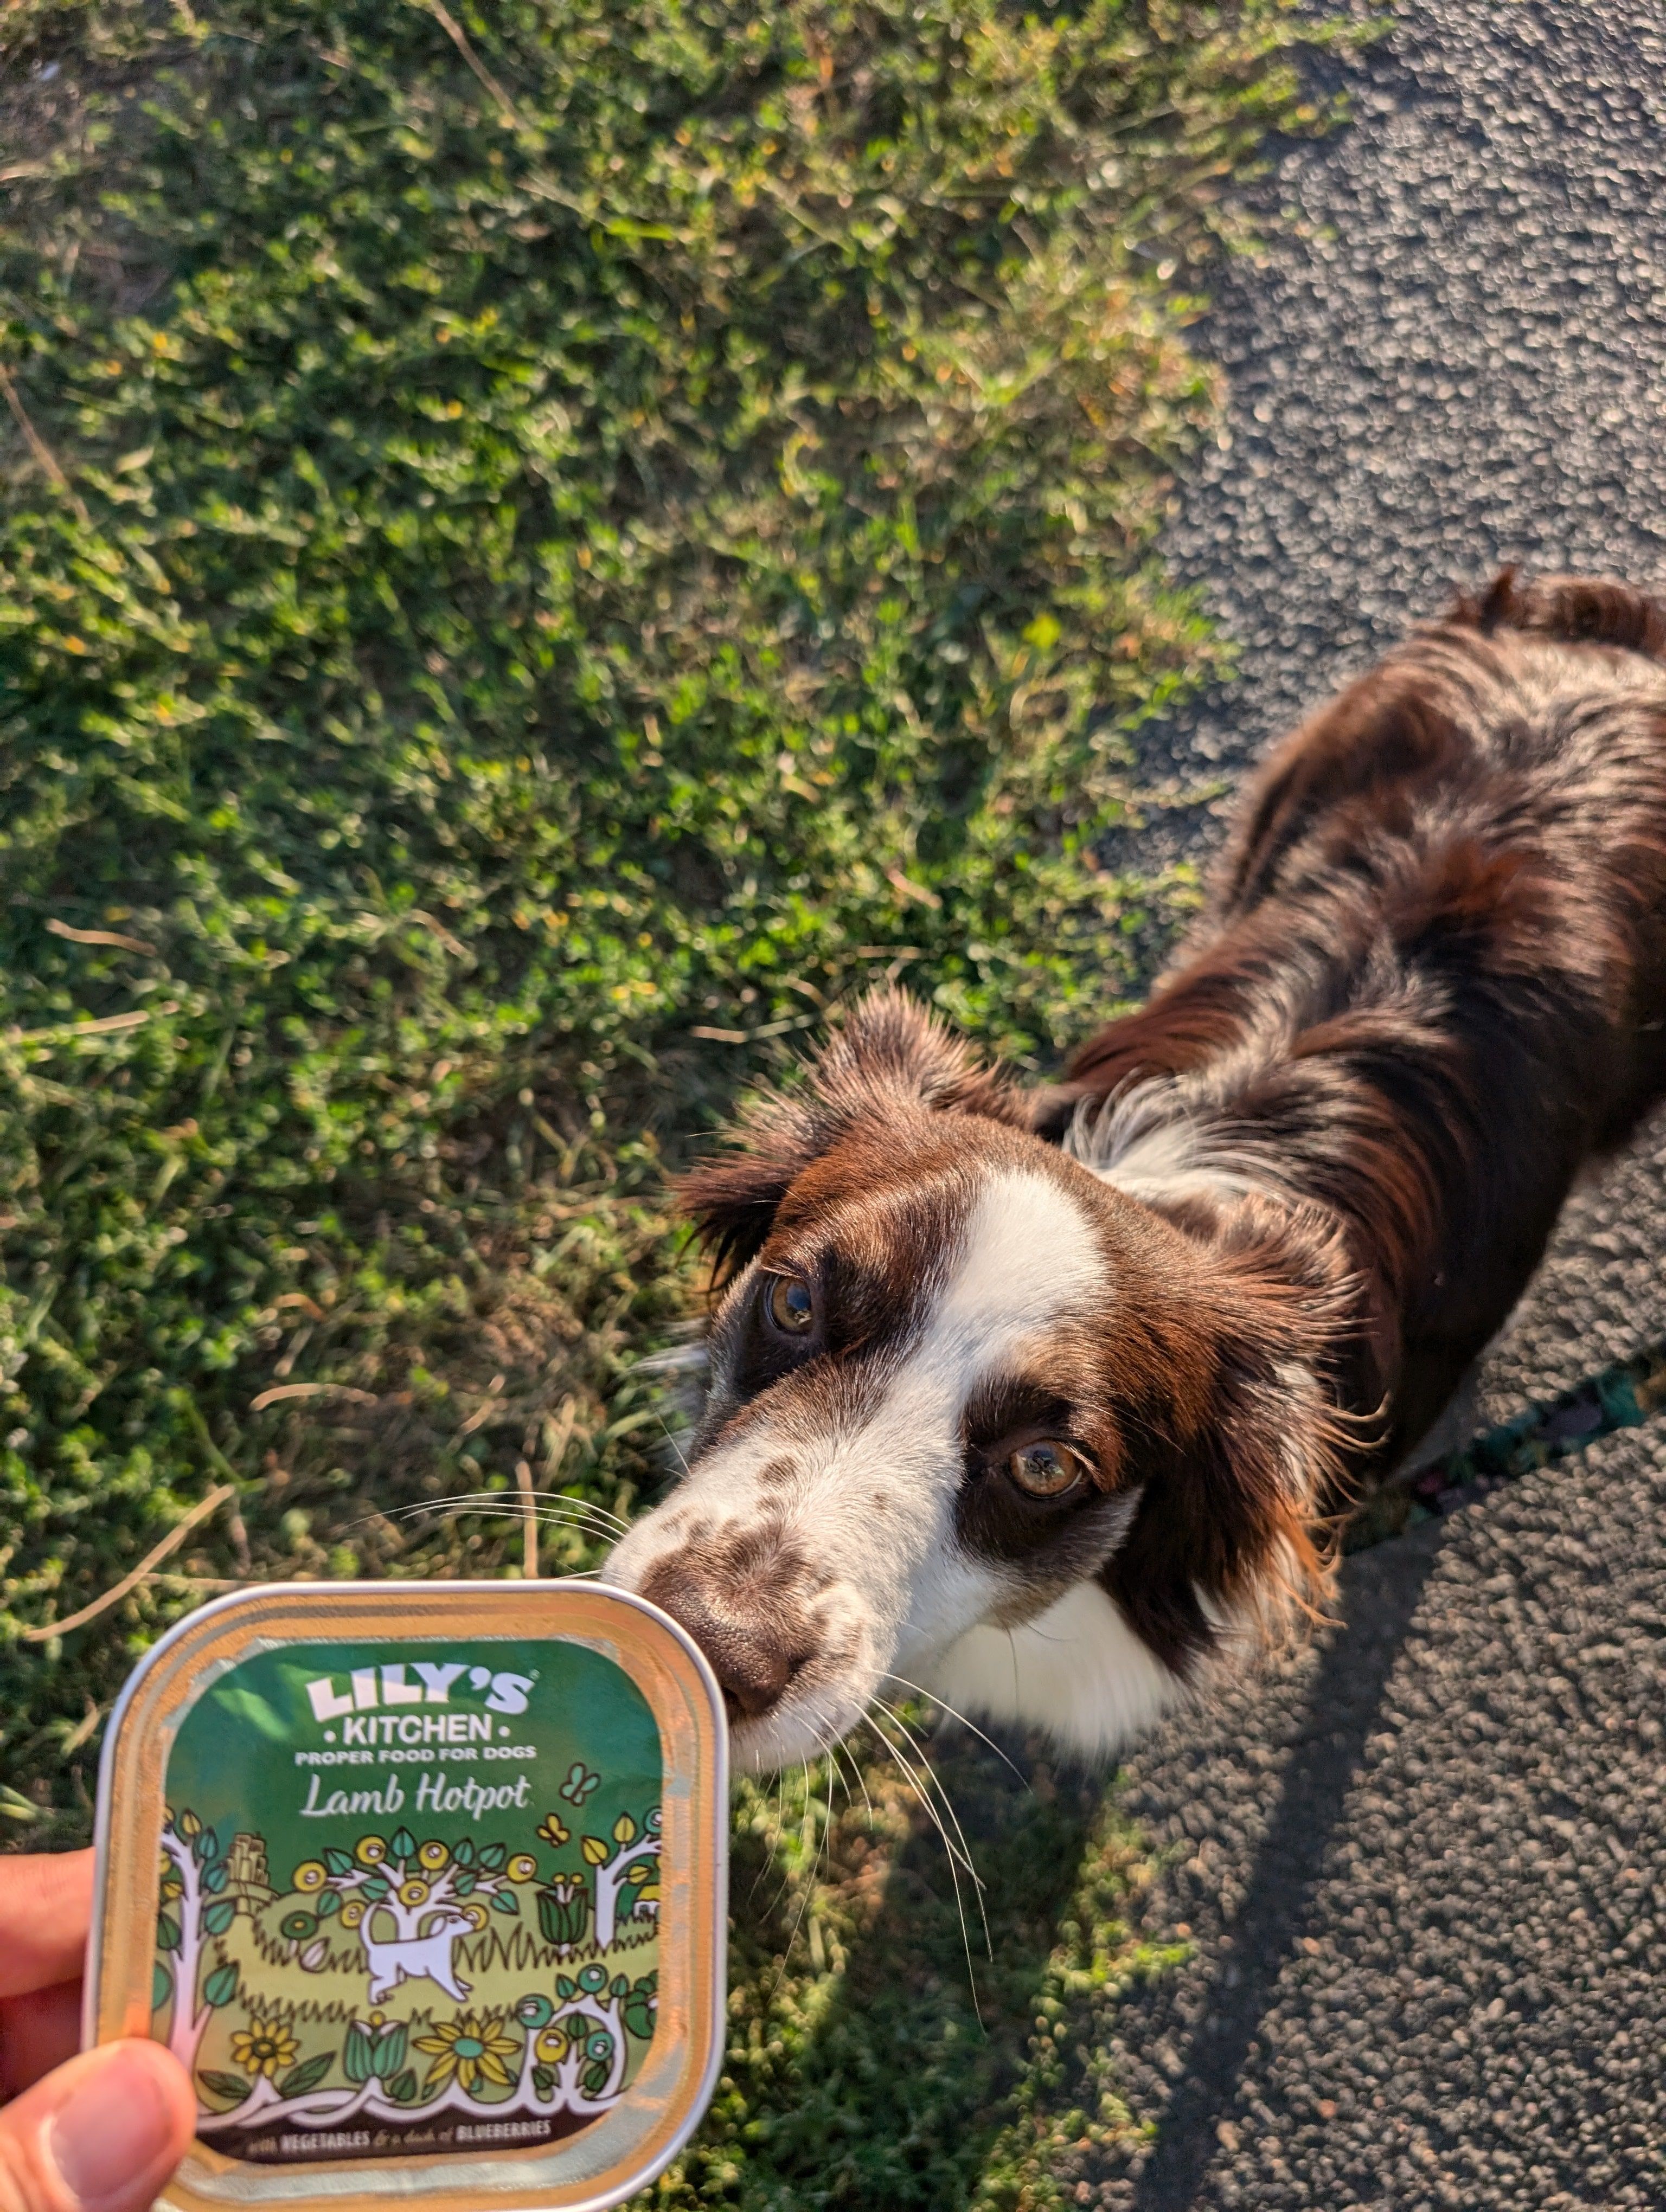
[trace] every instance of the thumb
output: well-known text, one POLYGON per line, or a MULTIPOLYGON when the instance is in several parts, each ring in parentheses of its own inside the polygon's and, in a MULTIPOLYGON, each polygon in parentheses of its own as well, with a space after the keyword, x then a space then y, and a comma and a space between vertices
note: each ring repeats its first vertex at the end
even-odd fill
POLYGON ((145 2212, 190 2144, 195 2130, 195 2099, 183 2067, 161 2045, 133 2039, 107 2045, 69 2060, 0 2112, 0 2212, 145 2212))

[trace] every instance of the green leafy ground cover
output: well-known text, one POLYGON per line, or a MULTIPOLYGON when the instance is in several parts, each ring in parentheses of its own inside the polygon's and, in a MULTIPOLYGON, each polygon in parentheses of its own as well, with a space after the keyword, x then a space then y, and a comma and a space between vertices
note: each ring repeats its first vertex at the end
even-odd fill
MULTIPOLYGON (((1222 243, 1221 191, 1272 130, 1309 127, 1280 0, 1222 8, 908 0, 760 9, 739 0, 498 0, 459 12, 408 0, 21 0, 0 38, 0 1806, 20 1839, 82 1830, 100 1720, 133 1657, 209 1587, 243 1577, 519 1572, 518 1484, 564 1498, 540 1533, 545 1571, 594 1560, 590 1507, 624 1513, 666 1479, 660 1379, 632 1364, 684 1327, 696 1291, 661 1177, 734 1093, 864 985, 898 975, 999 1048, 1038 1068, 1128 993, 1193 892, 1187 873, 1108 873, 1095 845, 1140 813, 1129 736, 1218 663, 1206 626, 1150 552, 1174 464, 1214 423, 1217 389, 1184 343, 1195 274, 1222 243), (223 1480, 235 1497, 90 1626, 57 1635, 223 1480)), ((1155 1970, 1122 1917, 1142 1863, 1112 1807, 1031 1759, 1025 1790, 986 1753, 939 1747, 942 1778, 974 1837, 994 1945, 974 2004, 946 1857, 880 1742, 739 1800, 731 2064, 700 2142, 657 2192, 675 2203, 892 2206, 1053 2203, 1096 2133, 1128 2124, 1092 2055, 1091 2019, 1128 1974, 1155 1970)))

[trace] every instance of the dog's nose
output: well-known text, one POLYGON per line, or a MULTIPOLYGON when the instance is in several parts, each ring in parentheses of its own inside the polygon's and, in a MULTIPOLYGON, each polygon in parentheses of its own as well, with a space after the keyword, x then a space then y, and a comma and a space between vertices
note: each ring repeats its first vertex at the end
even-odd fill
POLYGON ((723 1692, 730 1719, 762 1717, 778 1702, 810 1653, 812 1640, 806 1626, 776 1614, 739 1621, 701 1582, 666 1562, 641 1585, 641 1594, 678 1621, 691 1635, 707 1656, 723 1692))

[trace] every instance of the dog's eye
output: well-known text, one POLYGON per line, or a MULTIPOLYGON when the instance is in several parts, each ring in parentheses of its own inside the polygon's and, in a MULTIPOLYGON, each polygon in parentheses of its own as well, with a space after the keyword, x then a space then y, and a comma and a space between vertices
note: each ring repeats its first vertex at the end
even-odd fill
POLYGON ((1012 1454, 1006 1463, 1008 1472, 1017 1486, 1029 1496, 1042 1498, 1055 1498, 1071 1490, 1087 1471, 1084 1457, 1067 1444, 1052 1439, 1031 1443, 1012 1454))
POLYGON ((787 1276, 772 1277, 766 1303, 770 1320, 778 1329, 789 1335, 803 1335, 812 1328, 815 1316, 813 1294, 809 1285, 800 1278, 787 1276))

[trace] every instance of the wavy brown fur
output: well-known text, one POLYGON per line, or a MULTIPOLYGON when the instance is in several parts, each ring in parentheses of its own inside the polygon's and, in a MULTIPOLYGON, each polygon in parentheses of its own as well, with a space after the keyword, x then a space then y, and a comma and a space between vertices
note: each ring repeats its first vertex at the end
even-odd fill
POLYGON ((1070 1110, 1154 1076, 1176 1078, 1174 1112, 1203 1121, 1294 1202, 1336 1223, 1357 1284, 1351 1342, 1337 1374, 1341 1402, 1354 1413, 1389 1412, 1375 1456, 1403 1455, 1429 1427, 1527 1285, 1573 1178, 1587 1158, 1619 1143, 1666 1085, 1666 608, 1625 584, 1564 577, 1524 585, 1509 570, 1331 701, 1269 758, 1248 792, 1207 911, 1148 1005, 1085 1045, 1043 1117, 1059 1133, 1070 1110))

